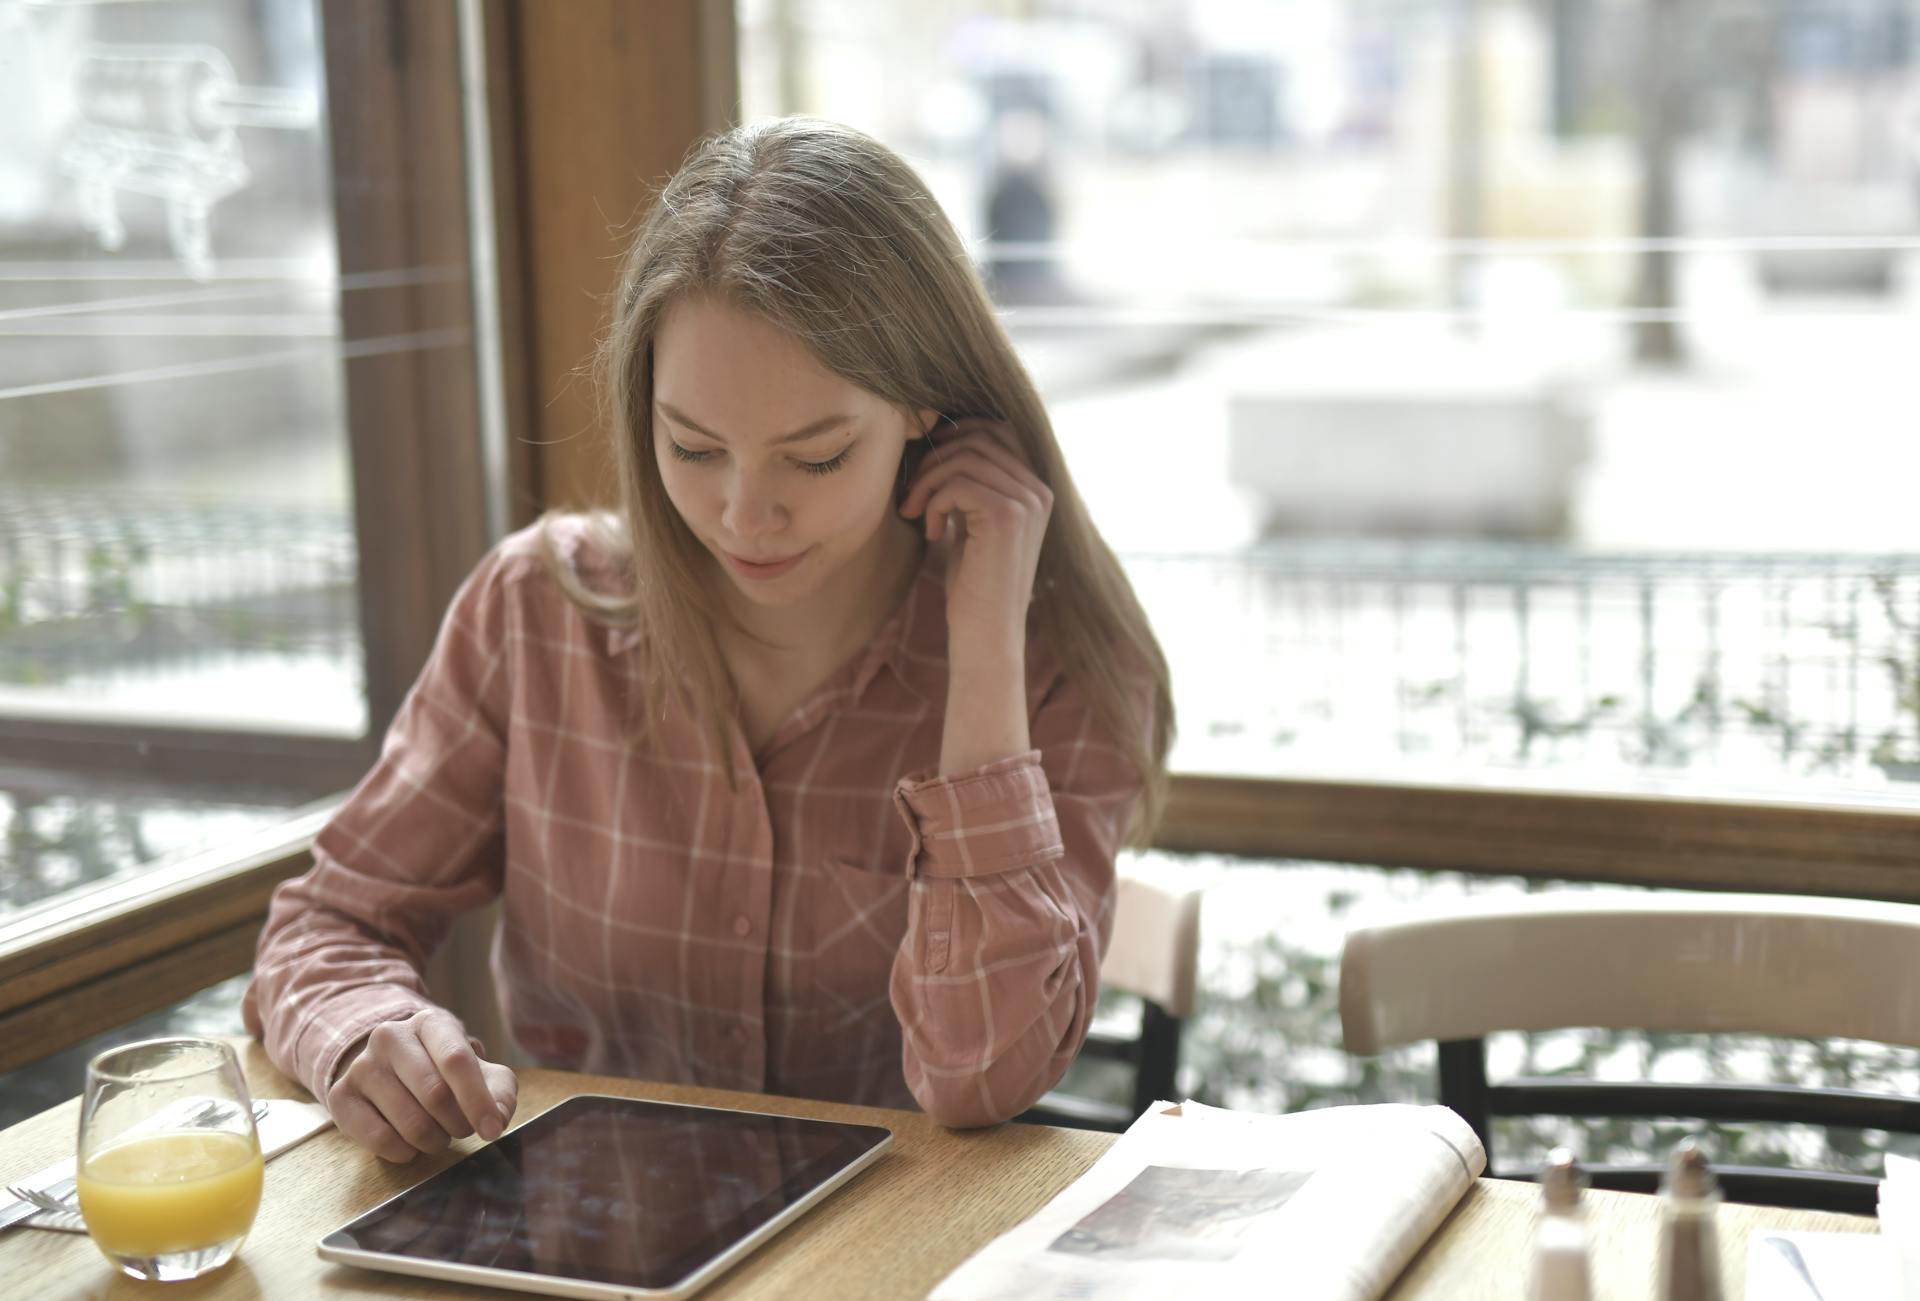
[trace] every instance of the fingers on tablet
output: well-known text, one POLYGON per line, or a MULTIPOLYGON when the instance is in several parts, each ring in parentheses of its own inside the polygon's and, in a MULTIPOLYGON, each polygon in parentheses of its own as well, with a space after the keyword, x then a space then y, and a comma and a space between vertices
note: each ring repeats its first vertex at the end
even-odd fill
POLYGON ((343 1133, 390 1162, 405 1162, 418 1152, 435 1153, 445 1150, 453 1140, 478 1133, 488 1142, 500 1136, 517 1107, 517 1079, 509 1067, 484 1061, 454 1015, 439 1009, 430 1009, 377 1026, 329 1090, 328 1106, 343 1133))
POLYGON ((407 1065, 413 1073, 401 1072, 402 1079, 412 1087, 416 1097, 452 1138, 466 1137, 478 1130, 485 1139, 496 1137, 497 1112, 478 1058, 458 1021, 448 1014, 431 1014, 423 1018, 407 1065))
POLYGON ((512 1119, 517 1107, 518 1081, 512 1069, 504 1065, 493 1063, 482 1063, 482 1070, 488 1085, 492 1101, 498 1109, 498 1127, 490 1135, 484 1126, 481 1133, 490 1140, 497 1136, 512 1119))

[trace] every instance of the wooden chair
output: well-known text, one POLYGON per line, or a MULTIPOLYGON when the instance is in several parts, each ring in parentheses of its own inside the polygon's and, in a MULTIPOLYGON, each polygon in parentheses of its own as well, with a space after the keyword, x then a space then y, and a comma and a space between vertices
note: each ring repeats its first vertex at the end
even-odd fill
MULTIPOLYGON (((1342 959, 1340 1003, 1346 1049, 1362 1056, 1427 1039, 1439 1043, 1439 1100, 1462 1115, 1488 1146, 1490 1176, 1531 1177, 1524 1172, 1497 1171, 1489 1125, 1493 1115, 1674 1117, 1855 1127, 1920 1133, 1920 1100, 1848 1090, 1768 1085, 1620 1083, 1530 1077, 1489 1085, 1483 1041, 1488 1033, 1583 1027, 1687 1033, 1734 1032, 1786 1037, 1857 1039, 1920 1047, 1920 907, 1782 896, 1587 891, 1474 900, 1391 924, 1359 928, 1348 935, 1342 959)), ((1863 1176, 1792 1170, 1716 1167, 1728 1200, 1873 1214, 1877 1180, 1863 1176)), ((1594 1186, 1651 1191, 1658 1185, 1659 1166, 1593 1168, 1594 1186)))
POLYGON ((1201 886, 1178 880, 1173 872, 1123 862, 1120 869, 1113 934, 1101 970, 1102 987, 1136 995, 1144 1002, 1139 1034, 1127 1038, 1097 1029, 1088 1035, 1081 1055, 1123 1062, 1133 1066, 1132 1101, 1125 1106, 1053 1090, 1017 1119, 1033 1123, 1121 1132, 1158 1099, 1180 1101, 1176 1081, 1183 1024, 1193 1012, 1197 982, 1201 886))

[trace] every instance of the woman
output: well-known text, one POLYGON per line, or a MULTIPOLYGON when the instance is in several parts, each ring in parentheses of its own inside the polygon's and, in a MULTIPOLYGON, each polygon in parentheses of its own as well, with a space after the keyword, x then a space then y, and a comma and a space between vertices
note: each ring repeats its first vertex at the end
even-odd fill
POLYGON ((325 1100, 343 1132, 395 1162, 475 1132, 495 1138, 515 1109, 515 1078, 427 996, 420 972, 454 916, 501 898, 492 969, 507 1022, 525 1053, 555 1067, 883 1105, 917 1105, 948 1126, 990 1125, 1021 1112, 1059 1079, 1085 1037, 1114 902, 1114 856, 1130 829, 1143 836, 1157 806, 1172 723, 1165 663, 1121 570, 1074 492, 1046 415, 949 223, 911 168, 872 138, 822 121, 792 119, 735 129, 702 145, 665 189, 633 242, 599 360, 622 508, 617 515, 553 517, 497 546, 455 597, 431 658, 396 718, 377 765, 315 842, 314 868, 276 893, 244 1010, 279 1066, 325 1100))

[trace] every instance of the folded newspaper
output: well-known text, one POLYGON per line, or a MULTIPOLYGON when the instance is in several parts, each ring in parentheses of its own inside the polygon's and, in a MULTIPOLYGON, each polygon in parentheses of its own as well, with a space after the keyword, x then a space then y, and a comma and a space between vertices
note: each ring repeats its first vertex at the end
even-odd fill
POLYGON ((931 1301, 1047 1301, 1129 1301, 1180 1296, 1294 1298, 1306 1301, 1369 1301, 1382 1295, 1485 1167, 1485 1152, 1471 1129, 1452 1111, 1439 1106, 1381 1105, 1340 1107, 1275 1116, 1228 1111, 1190 1102, 1157 1104, 1142 1115, 1090 1170, 1038 1212, 973 1255, 934 1290, 931 1301))

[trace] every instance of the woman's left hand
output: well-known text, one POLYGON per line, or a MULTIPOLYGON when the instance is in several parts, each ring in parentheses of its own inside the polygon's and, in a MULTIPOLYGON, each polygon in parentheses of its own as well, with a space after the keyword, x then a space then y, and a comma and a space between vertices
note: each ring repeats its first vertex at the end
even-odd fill
POLYGON ((932 441, 900 508, 906 518, 924 517, 928 542, 949 540, 948 593, 949 634, 955 652, 964 653, 976 644, 984 649, 1017 650, 1024 648, 1026 620, 1038 560, 1053 502, 1053 491, 1034 473, 1011 427, 1000 421, 973 417, 940 427, 927 436, 932 441))

